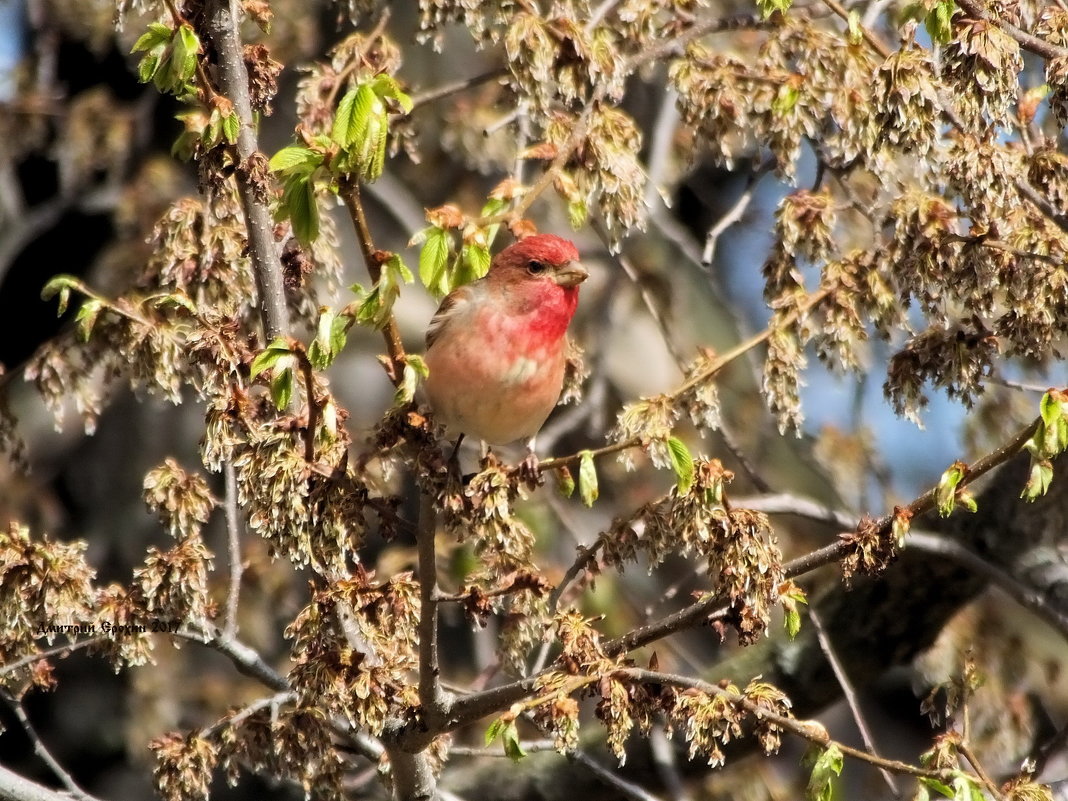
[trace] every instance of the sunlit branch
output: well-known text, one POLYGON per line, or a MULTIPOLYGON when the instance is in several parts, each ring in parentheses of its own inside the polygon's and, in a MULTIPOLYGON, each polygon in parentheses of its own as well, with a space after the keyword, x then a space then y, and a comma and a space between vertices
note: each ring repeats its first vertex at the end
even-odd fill
POLYGON ((234 173, 245 216, 250 256, 256 281, 265 336, 268 341, 289 331, 289 322, 278 247, 274 240, 274 226, 263 188, 254 185, 252 165, 258 160, 266 164, 266 158, 259 152, 249 87, 249 80, 238 31, 238 20, 234 17, 236 5, 224 0, 210 0, 206 6, 207 33, 219 60, 218 78, 220 90, 232 103, 239 122, 236 149, 238 164, 234 173))

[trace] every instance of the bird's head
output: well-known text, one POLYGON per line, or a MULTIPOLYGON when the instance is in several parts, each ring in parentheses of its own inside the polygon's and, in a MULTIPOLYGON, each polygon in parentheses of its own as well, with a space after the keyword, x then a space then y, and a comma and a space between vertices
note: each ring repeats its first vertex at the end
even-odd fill
POLYGON ((580 264, 578 251, 572 242, 551 234, 537 234, 525 238, 507 247, 495 257, 489 275, 491 279, 512 283, 521 282, 538 282, 559 287, 577 292, 577 286, 588 277, 588 271, 580 264))

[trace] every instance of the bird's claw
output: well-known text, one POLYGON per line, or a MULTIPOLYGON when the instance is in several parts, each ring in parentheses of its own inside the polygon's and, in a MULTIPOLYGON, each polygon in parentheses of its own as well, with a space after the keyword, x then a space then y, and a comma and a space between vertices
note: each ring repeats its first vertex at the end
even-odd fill
POLYGON ((537 454, 531 449, 522 461, 517 465, 517 474, 520 481, 526 484, 533 490, 543 482, 542 472, 537 454))

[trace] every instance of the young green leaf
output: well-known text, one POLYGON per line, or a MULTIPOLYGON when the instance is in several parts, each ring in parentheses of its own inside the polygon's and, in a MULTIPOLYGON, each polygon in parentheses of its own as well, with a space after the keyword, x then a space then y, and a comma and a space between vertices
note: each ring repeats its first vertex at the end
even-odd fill
POLYGON ((1052 481, 1054 472, 1052 462, 1047 459, 1036 460, 1032 458, 1029 476, 1020 497, 1030 502, 1045 495, 1052 481))
POLYGON ((283 189, 282 201, 279 208, 279 212, 290 219, 294 234, 303 245, 310 245, 318 236, 320 225, 318 206, 315 195, 313 183, 310 177, 295 174, 289 177, 283 189))
POLYGON ((331 309, 324 307, 321 311, 316 336, 308 348, 308 357, 315 369, 324 369, 329 366, 345 346, 347 339, 347 330, 349 322, 344 316, 339 316, 331 309))
POLYGON ((444 276, 450 250, 451 240, 447 232, 438 226, 429 227, 419 258, 419 274, 421 282, 434 295, 445 294, 439 290, 444 276))
POLYGON ((178 83, 183 84, 191 80, 195 74, 197 55, 200 49, 200 42, 194 30, 187 24, 183 24, 178 27, 173 42, 174 53, 173 58, 175 65, 175 78, 178 83))
POLYGON ((372 87, 376 95, 380 98, 384 98, 388 97, 394 99, 406 114, 411 112, 414 107, 412 99, 400 89, 399 85, 393 77, 384 73, 377 76, 372 82, 372 87))
POLYGON ((282 410, 286 409, 289 405, 292 398, 294 383, 294 370, 290 367, 286 367, 275 371, 271 384, 271 393, 272 399, 277 409, 282 410))
POLYGON ((512 761, 517 762, 527 755, 521 745, 516 722, 513 720, 506 724, 501 732, 501 738, 505 753, 512 761))
POLYGON ((943 517, 950 516, 956 505, 956 496, 957 488, 966 473, 967 467, 964 463, 957 461, 942 474, 936 492, 936 501, 939 514, 943 517))
POLYGON ((588 507, 592 507, 599 495, 598 480, 593 453, 587 449, 580 453, 579 480, 579 491, 582 502, 588 507))
POLYGON ((103 308, 102 302, 94 298, 89 298, 81 305, 76 316, 76 325, 79 336, 83 342, 88 342, 97 319, 103 308))
POLYGON ((309 174, 323 162, 323 153, 304 146, 293 145, 282 148, 269 160, 269 168, 273 171, 284 175, 294 173, 309 174))
POLYGON ((41 292, 41 299, 47 301, 58 295, 58 303, 57 316, 62 316, 66 311, 69 301, 71 290, 77 286, 78 279, 70 275, 62 274, 54 277, 46 283, 41 292))
POLYGON ((835 777, 840 776, 843 768, 844 760, 843 754, 836 744, 831 743, 813 756, 811 750, 805 760, 811 764, 811 771, 806 790, 806 796, 812 801, 830 801, 833 797, 833 781, 835 777))
POLYGON ((684 442, 673 436, 668 438, 667 443, 670 461, 677 478, 677 494, 681 496, 686 494, 692 486, 694 478, 694 466, 692 457, 684 442))
POLYGON ((276 366, 282 357, 293 354, 287 342, 283 337, 277 337, 269 345, 254 358, 250 366, 250 380, 254 380, 261 373, 276 366))

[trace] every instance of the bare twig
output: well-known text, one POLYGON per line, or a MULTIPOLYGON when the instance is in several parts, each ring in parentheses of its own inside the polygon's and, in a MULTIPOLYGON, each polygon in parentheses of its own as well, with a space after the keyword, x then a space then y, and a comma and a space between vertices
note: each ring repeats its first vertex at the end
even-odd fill
POLYGON ((413 109, 432 102, 503 77, 508 74, 505 69, 495 69, 419 92, 411 96, 413 109))
POLYGON ((53 774, 63 785, 66 789, 66 795, 79 801, 95 801, 94 797, 82 790, 70 775, 46 747, 30 721, 20 701, 5 691, 2 695, 14 713, 27 737, 32 743, 34 752, 48 767, 53 774))
MULTIPOLYGON (((830 638, 815 607, 808 609, 808 616, 814 627, 819 644, 842 690, 867 752, 874 756, 878 755, 876 750, 873 736, 864 718, 856 692, 832 645, 830 638)), ((894 798, 900 798, 900 791, 892 774, 885 767, 878 767, 879 771, 894 798)))
POLYGON ((760 180, 774 168, 774 159, 769 158, 748 175, 745 189, 735 202, 715 223, 707 232, 701 256, 701 264, 706 267, 713 265, 719 237, 729 228, 741 220, 750 205, 760 180))
POLYGON ((228 461, 224 466, 224 510, 227 533, 229 568, 229 582, 223 630, 224 636, 234 640, 238 631, 237 619, 241 582, 243 570, 243 561, 241 549, 241 532, 235 467, 228 461))
MULTIPOLYGON (((662 341, 681 372, 685 370, 686 362, 675 342, 666 318, 662 311, 656 304, 647 286, 642 282, 641 277, 635 267, 626 256, 621 253, 613 257, 623 270, 625 274, 637 290, 647 311, 659 330, 662 341)), ((591 220, 591 226, 607 249, 611 250, 610 237, 602 222, 598 219, 591 220)))
POLYGON ((618 793, 620 798, 632 801, 661 801, 658 797, 648 792, 634 783, 626 780, 616 773, 602 765, 580 749, 567 753, 568 758, 586 768, 600 780, 618 793))
MULTIPOLYGON (((382 262, 380 258, 380 252, 376 250, 366 218, 360 195, 360 188, 356 179, 351 177, 339 181, 338 192, 350 213, 367 271, 372 283, 377 283, 381 276, 382 262)), ((390 361, 389 378, 396 386, 402 382, 406 355, 395 317, 391 312, 382 331, 390 361)))
POLYGON ((987 791, 992 797, 998 801, 1002 801, 1005 797, 1001 791, 999 786, 987 773, 982 765, 981 761, 977 758, 970 746, 966 741, 961 741, 958 746, 960 752, 975 771, 987 791))
POLYGON ((35 653, 27 655, 0 667, 0 678, 39 661, 57 656, 65 656, 76 651, 99 644, 109 636, 105 634, 99 634, 75 642, 57 646, 35 653))
MULTIPOLYGON (((71 797, 70 793, 50 789, 35 783, 0 765, 0 797, 8 801, 70 801, 71 797)), ((91 796, 83 795, 84 799, 95 799, 91 796)))

